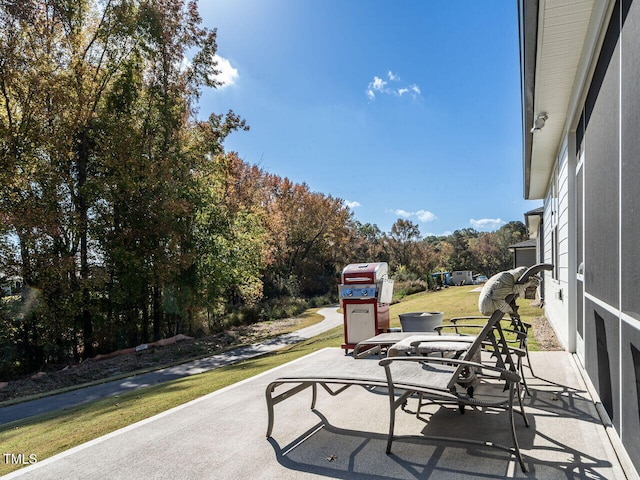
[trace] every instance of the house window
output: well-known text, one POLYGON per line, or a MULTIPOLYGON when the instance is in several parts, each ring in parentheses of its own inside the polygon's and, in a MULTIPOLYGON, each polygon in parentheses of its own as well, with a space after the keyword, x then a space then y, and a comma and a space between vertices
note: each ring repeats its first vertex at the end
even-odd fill
POLYGON ((552 176, 547 202, 549 212, 550 224, 550 262, 553 266, 553 270, 551 272, 552 278, 558 280, 559 278, 559 250, 558 225, 559 221, 558 204, 558 172, 555 168, 552 176))
POLYGON ((559 270, 558 265, 559 261, 558 248, 558 230, 557 225, 553 227, 551 234, 551 262, 553 265, 552 278, 558 280, 559 278, 559 270))

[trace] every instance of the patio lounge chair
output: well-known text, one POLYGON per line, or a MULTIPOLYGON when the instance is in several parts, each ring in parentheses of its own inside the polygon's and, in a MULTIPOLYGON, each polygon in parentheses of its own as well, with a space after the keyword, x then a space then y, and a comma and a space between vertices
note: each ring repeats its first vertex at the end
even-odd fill
MULTIPOLYGON (((398 408, 405 406, 408 399, 415 394, 420 395, 420 403, 424 398, 436 403, 454 403, 463 414, 465 405, 478 407, 480 411, 487 411, 495 407, 508 411, 513 447, 508 447, 476 439, 447 438, 437 437, 436 440, 446 440, 495 447, 512 453, 518 459, 522 472, 527 470, 519 448, 516 431, 514 413, 522 415, 527 428, 529 424, 522 402, 520 373, 514 368, 508 369, 495 365, 488 365, 464 360, 473 356, 500 326, 500 322, 508 309, 504 306, 513 305, 517 294, 509 294, 489 318, 465 354, 459 359, 418 356, 408 356, 388 357, 378 362, 372 361, 354 360, 348 357, 343 357, 333 362, 324 362, 310 365, 290 376, 283 376, 270 383, 266 389, 266 400, 268 412, 267 438, 271 436, 274 424, 274 406, 311 386, 312 392, 311 409, 315 408, 318 384, 334 397, 354 385, 387 388, 389 402, 389 428, 386 452, 390 454, 394 436, 395 416, 398 408), (492 372, 506 383, 507 396, 494 401, 485 400, 470 396, 465 389, 461 392, 457 388, 460 381, 466 381, 469 369, 475 369, 492 372), (284 386, 291 386, 286 390, 275 393, 284 386)), ((538 272, 541 267, 528 269, 518 282, 525 283, 530 276, 538 272)))
MULTIPOLYGON (((527 366, 533 375, 528 348, 528 332, 531 326, 520 318, 515 300, 519 296, 529 287, 538 285, 539 279, 536 275, 541 270, 550 269, 552 265, 540 264, 530 269, 522 267, 498 273, 485 283, 478 301, 479 309, 486 316, 469 316, 452 318, 449 325, 440 325, 435 327, 436 335, 417 334, 403 339, 387 349, 388 357, 406 354, 431 355, 435 353, 459 359, 478 337, 470 333, 483 328, 493 312, 498 309, 509 314, 509 318, 503 318, 483 342, 483 347, 491 352, 497 366, 502 368, 519 371, 526 393, 530 394, 523 369, 523 357, 527 357, 527 366), (454 329, 454 334, 444 335, 442 331, 454 329), (511 294, 516 294, 509 303, 505 299, 511 294), (469 320, 474 321, 474 325, 465 322, 469 320)), ((469 369, 469 375, 465 383, 469 395, 473 396, 475 369, 469 369)), ((480 363, 480 350, 472 357, 465 355, 465 360, 480 363)))
MULTIPOLYGON (((483 286, 478 302, 479 311, 485 316, 469 316, 452 318, 449 325, 440 325, 435 328, 436 332, 447 341, 442 343, 446 345, 452 342, 452 335, 443 335, 443 331, 453 329, 461 342, 469 342, 476 337, 468 332, 471 330, 483 328, 492 313, 499 310, 509 314, 509 318, 503 318, 493 331, 484 342, 484 347, 491 351, 498 367, 519 371, 527 394, 530 394, 523 370, 524 366, 523 357, 527 358, 527 366, 534 376, 529 355, 528 340, 528 335, 531 325, 521 320, 515 300, 519 297, 524 297, 524 292, 530 287, 536 288, 540 280, 537 274, 543 270, 548 270, 553 267, 548 264, 539 264, 530 268, 520 267, 493 275, 483 286), (508 296, 514 294, 510 301, 506 301, 508 296), (474 325, 465 322, 469 320, 474 321, 474 325)), ((433 345, 438 345, 437 337, 432 339, 429 348, 433 350, 433 345)), ((411 346, 420 353, 420 345, 415 341, 411 346)), ((479 356, 472 359, 467 356, 467 360, 479 361, 479 356)))
MULTIPOLYGON (((514 306, 513 311, 509 314, 509 318, 502 318, 500 330, 496 329, 495 334, 488 339, 484 344, 485 349, 492 352, 491 356, 495 359, 497 365, 503 368, 513 369, 514 364, 522 377, 526 393, 530 394, 523 368, 527 367, 533 376, 535 376, 530 360, 528 344, 528 336, 531 325, 521 320, 517 310, 517 306, 514 306), (522 361, 525 356, 527 360, 526 364, 522 361)), ((443 335, 444 330, 453 329, 458 336, 465 342, 469 342, 476 337, 471 331, 482 329, 489 316, 465 316, 450 319, 450 324, 437 327, 437 333, 451 342, 451 334, 443 335), (471 320, 475 323, 465 323, 471 320)))

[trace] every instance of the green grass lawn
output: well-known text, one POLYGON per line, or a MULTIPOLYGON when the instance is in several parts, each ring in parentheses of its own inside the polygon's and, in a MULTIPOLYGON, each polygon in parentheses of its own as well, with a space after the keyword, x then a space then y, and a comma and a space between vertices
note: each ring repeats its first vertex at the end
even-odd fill
MULTIPOLYGON (((32 418, 0 427, 0 443, 3 453, 14 453, 35 454, 39 462, 63 451, 227 386, 326 347, 340 347, 343 341, 343 327, 338 327, 311 339, 264 356, 190 377, 142 389, 77 407, 32 418)), ((409 296, 391 307, 391 326, 399 326, 399 313, 417 311, 444 311, 446 320, 458 316, 478 315, 478 293, 470 291, 475 287, 453 287, 436 292, 423 292, 409 296)), ((540 309, 528 306, 531 301, 519 300, 520 312, 524 321, 542 314, 540 309)), ((0 462, 0 476, 21 467, 0 462)), ((532 350, 536 346, 529 344, 532 350)))

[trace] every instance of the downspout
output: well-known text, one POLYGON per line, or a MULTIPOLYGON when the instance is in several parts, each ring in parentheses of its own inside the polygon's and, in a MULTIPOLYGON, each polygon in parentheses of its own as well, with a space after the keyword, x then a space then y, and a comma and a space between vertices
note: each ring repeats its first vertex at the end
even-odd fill
POLYGON ((567 159, 568 205, 568 218, 569 226, 567 235, 569 248, 568 261, 568 278, 567 284, 568 306, 568 343, 567 348, 570 353, 576 353, 577 349, 577 304, 578 300, 577 289, 577 278, 576 273, 578 268, 577 261, 577 217, 576 170, 577 166, 576 149, 576 139, 575 130, 568 133, 567 159))

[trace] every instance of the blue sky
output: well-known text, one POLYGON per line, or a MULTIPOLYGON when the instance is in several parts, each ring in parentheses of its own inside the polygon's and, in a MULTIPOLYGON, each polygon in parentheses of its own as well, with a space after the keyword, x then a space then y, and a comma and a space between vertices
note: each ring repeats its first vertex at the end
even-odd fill
POLYGON ((220 77, 225 86, 204 92, 200 101, 200 117, 232 109, 246 120, 252 130, 233 133, 226 141, 226 149, 238 152, 242 159, 271 173, 308 185, 311 190, 344 199, 361 223, 374 223, 386 233, 398 218, 406 218, 419 225, 422 235, 441 235, 469 227, 488 232, 511 220, 523 220, 523 213, 541 204, 523 200, 519 61, 516 0, 477 1, 287 0, 201 0, 198 5, 206 27, 217 28, 220 77))

